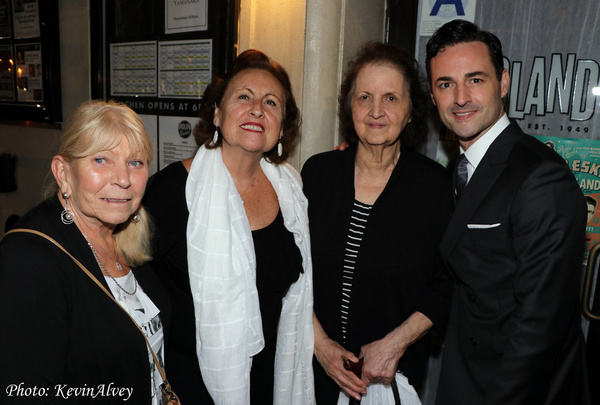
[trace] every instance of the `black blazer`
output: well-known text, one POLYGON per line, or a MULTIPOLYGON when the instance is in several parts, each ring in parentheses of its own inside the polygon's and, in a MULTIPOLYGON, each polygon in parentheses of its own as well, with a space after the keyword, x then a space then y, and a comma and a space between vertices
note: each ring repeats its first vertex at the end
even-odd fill
POLYGON ((583 390, 583 339, 580 326, 579 292, 586 221, 586 204, 576 181, 562 158, 535 138, 525 135, 516 124, 510 124, 491 145, 463 192, 443 238, 440 249, 445 263, 456 279, 452 307, 444 353, 437 401, 438 405, 491 405, 580 404, 583 390))
MULTIPOLYGON (((67 388, 96 388, 103 384, 107 388, 133 388, 133 393, 127 404, 148 404, 150 400, 150 371, 148 350, 144 338, 128 316, 63 252, 46 239, 32 234, 19 233, 7 235, 0 244, 0 341, 1 355, 0 380, 1 403, 46 403, 52 401, 62 402, 67 388), (35 396, 8 397, 7 386, 22 383, 22 388, 43 388, 45 395, 35 396), (61 392, 57 386, 64 387, 61 392)), ((65 225, 60 222, 61 204, 54 198, 40 204, 20 220, 15 228, 29 228, 44 232, 61 244, 89 270, 110 290, 83 236, 74 224, 65 225)), ((153 272, 145 265, 133 270, 138 283, 159 309, 165 335, 169 334, 170 304, 165 291, 153 272)), ((71 403, 122 403, 125 397, 100 395, 93 398, 81 395, 68 398, 71 403)))
MULTIPOLYGON (((434 331, 443 332, 447 321, 452 290, 452 280, 445 272, 438 253, 439 243, 452 210, 451 181, 442 166, 419 153, 402 150, 400 158, 384 189, 371 209, 355 268, 345 348, 358 355, 362 346, 382 338, 416 311, 424 313, 434 324, 434 331)), ((304 190, 309 202, 308 212, 310 225, 315 299, 314 310, 328 336, 337 342, 342 343, 340 311, 342 300, 343 271, 348 230, 355 199, 354 178, 356 146, 343 151, 326 152, 311 157, 302 168, 304 190)), ((397 366, 410 380, 413 385, 420 387, 427 361, 431 339, 426 336, 409 347, 397 366)), ((315 384, 318 403, 336 403, 340 388, 325 373, 319 363, 315 362, 315 384)))

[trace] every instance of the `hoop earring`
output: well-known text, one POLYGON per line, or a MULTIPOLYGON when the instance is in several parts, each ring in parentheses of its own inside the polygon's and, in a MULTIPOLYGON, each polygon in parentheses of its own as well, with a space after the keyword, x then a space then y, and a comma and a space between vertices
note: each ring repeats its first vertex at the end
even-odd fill
POLYGON ((74 221, 74 216, 73 212, 69 209, 68 204, 68 199, 69 197, 65 191, 61 195, 65 202, 65 206, 63 211, 61 213, 61 220, 63 224, 68 225, 72 224, 74 221))
POLYGON ((215 146, 217 143, 219 139, 219 137, 218 128, 216 128, 214 133, 212 141, 212 145, 215 146))

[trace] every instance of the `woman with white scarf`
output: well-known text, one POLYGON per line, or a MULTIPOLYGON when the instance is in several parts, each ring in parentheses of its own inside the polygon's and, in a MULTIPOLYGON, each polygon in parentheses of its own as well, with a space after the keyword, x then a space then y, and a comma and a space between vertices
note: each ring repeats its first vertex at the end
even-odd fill
POLYGON ((193 132, 200 148, 194 158, 172 164, 151 178, 144 204, 156 223, 157 232, 154 243, 154 264, 173 301, 173 327, 166 355, 166 363, 171 384, 183 403, 222 404, 315 404, 312 365, 313 342, 312 313, 312 270, 306 200, 298 173, 285 162, 299 134, 300 115, 293 96, 288 75, 282 67, 258 50, 249 50, 239 55, 230 71, 223 77, 215 78, 206 89, 198 123, 193 132))

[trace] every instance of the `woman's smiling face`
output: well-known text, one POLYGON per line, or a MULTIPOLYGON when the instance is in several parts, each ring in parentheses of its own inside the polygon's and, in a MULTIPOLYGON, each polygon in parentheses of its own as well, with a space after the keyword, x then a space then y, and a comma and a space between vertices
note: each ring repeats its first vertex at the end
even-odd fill
POLYGON ((276 145, 282 133, 282 123, 284 114, 285 96, 284 89, 277 79, 269 72, 258 69, 247 69, 237 74, 230 82, 223 96, 220 105, 215 108, 214 121, 216 126, 220 128, 224 140, 223 147, 227 148, 231 147, 240 148, 248 152, 261 154, 270 150, 276 145))
POLYGON ((411 103, 407 85, 402 73, 396 68, 386 64, 369 64, 362 68, 356 79, 355 87, 351 101, 351 108, 355 130, 362 144, 387 146, 395 143, 403 130, 411 119, 411 103))
POLYGON ((122 137, 120 143, 115 147, 109 150, 105 150, 64 163, 66 180, 68 185, 69 207, 74 213, 76 222, 81 221, 92 227, 103 226, 111 228, 128 220, 131 215, 137 210, 144 194, 148 176, 148 162, 141 151, 132 151, 129 142, 126 137, 122 137))

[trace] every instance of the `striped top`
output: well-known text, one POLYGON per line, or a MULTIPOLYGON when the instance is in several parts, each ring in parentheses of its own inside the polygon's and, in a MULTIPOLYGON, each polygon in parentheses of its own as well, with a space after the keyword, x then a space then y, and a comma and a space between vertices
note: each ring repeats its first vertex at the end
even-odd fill
POLYGON ((343 273, 341 313, 341 322, 343 345, 346 345, 346 337, 350 303, 355 269, 360 248, 363 236, 372 207, 372 205, 368 205, 355 200, 350 221, 346 245, 343 273))

